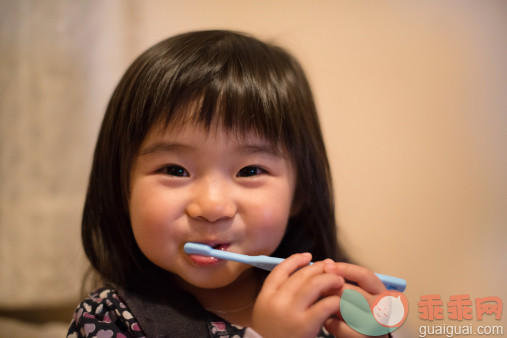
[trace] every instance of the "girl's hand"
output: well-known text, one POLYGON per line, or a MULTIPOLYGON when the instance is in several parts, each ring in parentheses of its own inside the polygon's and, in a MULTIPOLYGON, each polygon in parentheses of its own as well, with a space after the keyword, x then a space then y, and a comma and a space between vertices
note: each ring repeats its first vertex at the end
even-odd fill
MULTIPOLYGON (((360 292, 371 306, 377 296, 381 293, 387 290, 383 284, 373 272, 366 268, 348 263, 338 262, 339 263, 327 264, 324 272, 336 274, 343 277, 348 281, 356 283, 357 285, 346 283, 338 293, 340 297, 345 289, 352 289, 360 292)), ((334 314, 334 316, 325 321, 325 328, 332 334, 338 337, 366 337, 348 326, 343 320, 339 311, 334 314)))
MULTIPOLYGON (((327 260, 308 265, 311 260, 311 253, 294 254, 277 266, 268 276, 265 281, 254 306, 251 328, 265 338, 276 337, 309 337, 314 338, 319 332, 324 322, 335 313, 339 313, 339 291, 344 287, 344 278, 337 272, 343 269, 338 269, 333 261, 327 260)), ((329 323, 332 329, 342 329, 333 321, 329 323)), ((346 277, 350 277, 351 273, 344 273, 346 277)))

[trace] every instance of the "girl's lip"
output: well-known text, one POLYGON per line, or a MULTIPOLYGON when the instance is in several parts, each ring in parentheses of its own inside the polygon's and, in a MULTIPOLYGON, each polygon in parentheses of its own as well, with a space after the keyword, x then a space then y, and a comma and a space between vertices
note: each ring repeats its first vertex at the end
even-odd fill
POLYGON ((227 242, 209 241, 195 241, 195 243, 198 243, 207 245, 214 249, 219 250, 225 250, 225 251, 230 247, 231 243, 232 242, 227 242))
MULTIPOLYGON (((194 254, 189 254, 190 259, 192 263, 198 266, 211 266, 220 264, 225 262, 225 260, 220 259, 213 257, 194 254)), ((200 243, 205 244, 210 246, 214 249, 221 250, 225 250, 225 251, 229 248, 230 244, 231 243, 215 242, 203 242, 200 241, 195 243, 200 243)))

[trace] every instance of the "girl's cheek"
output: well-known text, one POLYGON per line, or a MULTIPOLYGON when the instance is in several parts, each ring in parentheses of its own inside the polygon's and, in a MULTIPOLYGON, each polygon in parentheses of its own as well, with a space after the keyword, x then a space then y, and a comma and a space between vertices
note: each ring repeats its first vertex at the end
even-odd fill
POLYGON ((180 206, 176 204, 165 194, 161 194, 154 189, 150 195, 145 193, 136 195, 131 199, 130 212, 132 226, 136 239, 142 241, 152 241, 156 243, 159 241, 165 241, 169 238, 181 237, 180 231, 177 225, 177 210, 180 206))
MULTIPOLYGON (((248 236, 250 239, 255 241, 255 247, 259 249, 259 254, 271 254, 278 246, 282 239, 286 229, 288 220, 288 207, 277 208, 273 208, 269 206, 260 206, 250 219, 245 220, 247 228, 248 236)), ((272 205, 278 205, 275 201, 272 205)))

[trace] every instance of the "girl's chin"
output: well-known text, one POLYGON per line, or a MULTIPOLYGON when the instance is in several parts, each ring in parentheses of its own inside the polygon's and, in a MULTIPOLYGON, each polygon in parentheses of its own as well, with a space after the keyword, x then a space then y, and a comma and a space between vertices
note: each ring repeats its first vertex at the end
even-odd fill
POLYGON ((234 270, 230 269, 218 271, 215 273, 197 273, 192 275, 188 275, 184 278, 180 278, 183 287, 187 289, 194 289, 194 288, 211 290, 212 289, 219 289, 228 287, 238 282, 241 283, 241 281, 245 275, 251 276, 251 274, 254 269, 246 267, 248 268, 234 270))
POLYGON ((182 285, 185 290, 190 291, 197 289, 205 290, 209 290, 225 288, 229 286, 234 283, 235 279, 233 278, 219 278, 221 279, 206 280, 202 280, 190 279, 182 280, 182 285))

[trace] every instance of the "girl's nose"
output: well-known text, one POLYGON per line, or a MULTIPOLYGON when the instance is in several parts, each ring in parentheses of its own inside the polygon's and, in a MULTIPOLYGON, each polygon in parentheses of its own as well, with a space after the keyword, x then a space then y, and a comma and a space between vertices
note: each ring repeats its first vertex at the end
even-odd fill
POLYGON ((222 220, 231 218, 236 214, 237 208, 232 198, 226 183, 221 179, 209 179, 199 183, 195 190, 194 194, 195 194, 191 201, 187 206, 187 214, 193 218, 213 223, 222 220))

